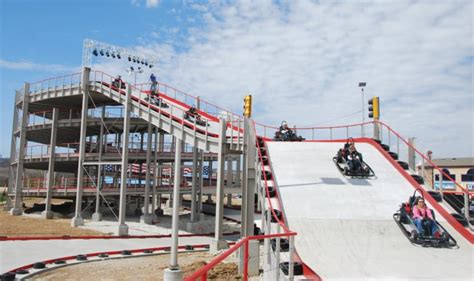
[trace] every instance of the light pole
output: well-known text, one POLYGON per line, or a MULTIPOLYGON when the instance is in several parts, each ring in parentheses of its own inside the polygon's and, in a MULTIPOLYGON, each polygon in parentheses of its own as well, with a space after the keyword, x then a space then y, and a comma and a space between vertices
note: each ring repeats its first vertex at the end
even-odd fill
POLYGON ((364 87, 366 86, 366 82, 359 82, 359 87, 361 88, 362 96, 362 123, 363 123, 361 128, 362 133, 362 137, 365 137, 364 125, 365 121, 365 113, 364 106, 365 108, 364 102, 365 98, 364 97, 364 87))
POLYGON ((132 73, 134 76, 134 85, 136 85, 136 82, 137 74, 140 74, 144 72, 144 70, 140 67, 135 68, 135 67, 132 66, 130 67, 125 71, 131 75, 132 73))

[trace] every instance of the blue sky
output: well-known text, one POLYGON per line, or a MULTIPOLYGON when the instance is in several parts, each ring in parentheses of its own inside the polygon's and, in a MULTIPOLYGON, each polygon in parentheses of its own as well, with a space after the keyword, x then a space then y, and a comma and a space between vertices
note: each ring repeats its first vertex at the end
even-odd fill
MULTIPOLYGON (((24 81, 30 82, 77 71, 81 64, 83 39, 88 38, 153 54, 160 59, 157 70, 159 80, 240 114, 244 94, 253 93, 255 102, 254 117, 258 122, 275 125, 283 119, 302 127, 347 124, 361 122, 361 107, 359 81, 367 81, 366 98, 376 95, 380 96, 382 107, 382 119, 403 135, 416 137, 420 150, 432 149, 435 157, 473 157, 473 122, 474 118, 472 0, 440 1, 238 1, 220 2, 216 1, 74 0, 65 1, 1 0, 0 6, 0 87, 2 98, 0 104, 1 130, 5 135, 0 140, 0 155, 9 156, 14 89, 20 89, 24 81)), ((111 74, 123 73, 124 65, 98 60, 95 66, 111 74)))

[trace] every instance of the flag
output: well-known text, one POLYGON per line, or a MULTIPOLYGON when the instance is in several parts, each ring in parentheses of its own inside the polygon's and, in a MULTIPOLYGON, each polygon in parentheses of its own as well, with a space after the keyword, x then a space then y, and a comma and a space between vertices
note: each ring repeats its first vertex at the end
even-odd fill
POLYGON ((209 171, 210 169, 209 168, 211 167, 207 166, 203 166, 203 172, 202 170, 203 178, 209 178, 209 171))
POLYGON ((104 171, 107 172, 114 172, 115 170, 115 169, 114 165, 105 165, 104 167, 104 171))

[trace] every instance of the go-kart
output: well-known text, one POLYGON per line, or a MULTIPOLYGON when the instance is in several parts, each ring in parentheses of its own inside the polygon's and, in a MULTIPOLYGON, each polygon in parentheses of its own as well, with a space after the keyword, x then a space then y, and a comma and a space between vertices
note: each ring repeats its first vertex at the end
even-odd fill
POLYGON ((344 176, 354 178, 370 178, 375 177, 375 174, 371 167, 365 162, 358 159, 354 159, 346 161, 344 157, 341 156, 339 152, 337 156, 333 157, 333 161, 338 169, 344 176), (347 163, 350 161, 355 161, 352 163, 347 163))
POLYGON ((153 104, 160 107, 164 108, 168 108, 170 106, 164 102, 163 101, 163 100, 156 95, 151 95, 151 99, 150 100, 150 96, 144 97, 145 101, 148 101, 153 104))
POLYGON ((116 88, 119 89, 126 89, 126 83, 122 82, 124 81, 118 80, 117 79, 113 81, 111 85, 116 88))
POLYGON ((283 133, 279 131, 275 132, 275 135, 273 139, 275 141, 302 141, 306 139, 301 136, 297 136, 292 130, 287 130, 287 131, 283 133))
POLYGON ((431 221, 430 219, 423 219, 423 233, 419 232, 412 218, 414 205, 416 204, 418 198, 423 198, 424 200, 423 193, 418 189, 409 197, 408 202, 401 203, 399 210, 393 214, 393 218, 407 238, 409 239, 412 244, 427 247, 434 247, 439 248, 444 247, 451 248, 456 247, 457 243, 456 241, 447 231, 435 218, 435 213, 430 209, 433 219, 437 226, 438 230, 436 233, 431 233, 430 225, 431 221), (416 195, 417 191, 421 196, 416 195))
MULTIPOLYGON (((193 105, 189 110, 184 113, 184 118, 194 124, 195 123, 200 126, 206 126, 206 121, 202 119, 199 113, 195 107, 193 105)), ((209 125, 208 123, 207 126, 209 125)))

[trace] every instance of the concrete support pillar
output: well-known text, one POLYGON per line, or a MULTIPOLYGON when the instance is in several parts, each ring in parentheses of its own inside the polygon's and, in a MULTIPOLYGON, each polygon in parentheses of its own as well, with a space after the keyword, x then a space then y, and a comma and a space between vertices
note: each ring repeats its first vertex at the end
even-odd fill
POLYGON ((54 107, 52 117, 52 125, 50 141, 49 152, 49 159, 47 177, 47 190, 45 206, 45 211, 41 213, 43 217, 47 219, 53 219, 53 214, 51 211, 52 189, 54 182, 54 178, 55 156, 56 138, 57 134, 58 109, 54 107))
POLYGON ((231 208, 232 206, 232 194, 230 193, 228 194, 227 195, 227 207, 231 208))
POLYGON ((30 84, 25 82, 24 86, 24 90, 22 100, 22 115, 19 140, 19 147, 17 163, 16 167, 15 190, 15 196, 14 200, 13 207, 10 211, 11 215, 16 216, 23 214, 22 205, 22 197, 23 179, 24 165, 25 149, 27 141, 26 140, 26 129, 27 129, 29 113, 28 114, 29 100, 29 90, 30 84))
POLYGON ((10 154, 10 162, 8 179, 8 183, 6 203, 4 207, 4 211, 10 211, 13 206, 9 195, 13 193, 14 187, 14 182, 16 166, 15 162, 17 162, 16 157, 16 145, 17 141, 16 132, 18 128, 18 115, 17 100, 20 95, 20 92, 16 91, 15 100, 14 99, 13 117, 12 132, 12 136, 10 154))
MULTIPOLYGON (((381 124, 379 122, 375 122, 373 123, 374 127, 374 139, 381 140, 381 124)), ((375 120, 373 121, 377 121, 379 120, 375 120)))
POLYGON ((233 186, 233 170, 232 163, 233 157, 229 155, 226 160, 227 164, 226 175, 227 185, 225 186, 229 187, 233 186))
POLYGON ((164 280, 181 280, 182 276, 182 272, 179 267, 178 260, 178 241, 179 219, 179 198, 180 194, 181 172, 181 153, 182 143, 179 139, 174 143, 176 144, 175 151, 175 164, 174 185, 173 200, 172 223, 172 233, 171 254, 169 267, 165 270, 164 275, 164 280))
POLYGON ((141 219, 141 221, 147 224, 152 224, 153 222, 153 216, 150 215, 149 210, 149 193, 150 185, 151 177, 150 179, 151 166, 152 138, 152 129, 151 120, 149 120, 147 134, 147 143, 146 164, 147 167, 146 172, 145 193, 144 204, 144 213, 141 219))
POLYGON ((198 190, 198 185, 200 181, 198 177, 199 168, 198 153, 198 148, 196 148, 196 142, 193 148, 193 160, 192 181, 191 204, 191 216, 190 220, 187 224, 187 232, 197 232, 200 225, 198 211, 198 198, 197 194, 198 190))
POLYGON ((75 215, 70 223, 74 227, 80 226, 84 224, 84 221, 81 214, 82 210, 83 179, 83 166, 86 144, 85 146, 86 138, 87 122, 88 112, 89 90, 89 86, 90 68, 85 67, 82 72, 81 91, 83 95, 82 103, 81 122, 79 148, 78 171, 77 177, 76 196, 76 202, 75 215))
POLYGON ((241 157, 239 154, 236 159, 236 170, 235 181, 237 186, 241 185, 241 157))
POLYGON ((198 200, 198 204, 197 209, 198 207, 198 213, 202 213, 202 201, 203 183, 203 166, 204 156, 204 152, 202 149, 200 153, 199 166, 199 187, 198 200))
POLYGON ((216 205, 215 228, 215 238, 211 241, 210 250, 210 254, 216 254, 220 250, 229 247, 227 243, 223 238, 223 221, 224 187, 224 172, 225 158, 226 148, 225 144, 226 138, 226 121, 223 119, 221 119, 219 125, 220 125, 219 144, 217 176, 216 199, 216 205))
POLYGON ((252 126, 253 125, 249 118, 245 118, 244 123, 244 130, 245 134, 244 139, 244 180, 242 186, 242 214, 241 233, 242 237, 253 235, 254 225, 254 212, 256 183, 255 176, 256 151, 255 142, 255 132, 252 126))
MULTIPOLYGON (((98 165, 97 176, 97 182, 96 187, 97 185, 96 194, 95 211, 92 215, 92 220, 95 221, 101 221, 102 219, 102 215, 100 212, 100 193, 102 189, 103 179, 103 165, 98 165)), ((99 162, 102 161, 102 156, 104 145, 103 147, 104 139, 104 125, 105 111, 105 107, 106 106, 102 107, 101 116, 101 124, 99 136, 97 142, 99 146, 99 162)))
POLYGON ((191 203, 191 222, 195 222, 197 219, 196 210, 197 212, 196 204, 197 198, 198 177, 197 179, 198 171, 198 148, 194 147, 193 148, 193 156, 192 177, 192 182, 191 203))
POLYGON ((209 171, 209 186, 212 186, 212 182, 213 166, 213 161, 211 160, 210 159, 208 163, 209 171))
POLYGON ((120 197, 119 214, 119 222, 118 235, 128 235, 128 225, 125 223, 126 211, 127 181, 128 154, 129 138, 130 126, 131 104, 131 85, 129 84, 127 88, 125 109, 124 116, 123 142, 122 146, 121 179, 120 197))
POLYGON ((161 177, 160 170, 158 162, 158 128, 154 127, 154 162, 153 169, 154 167, 153 176, 154 174, 152 193, 152 211, 153 209, 151 216, 152 216, 152 220, 154 223, 157 219, 157 215, 163 215, 160 204, 158 202, 157 197, 158 195, 156 190, 159 183, 159 178, 161 177))

